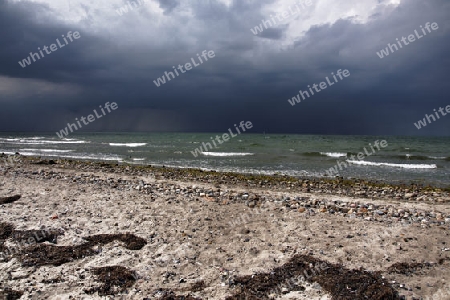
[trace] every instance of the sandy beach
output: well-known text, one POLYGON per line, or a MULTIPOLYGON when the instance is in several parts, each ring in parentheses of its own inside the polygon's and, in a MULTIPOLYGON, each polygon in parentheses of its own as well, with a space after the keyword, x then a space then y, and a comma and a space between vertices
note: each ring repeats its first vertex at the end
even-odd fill
POLYGON ((255 176, 184 169, 176 169, 18 157, 13 164, 0 166, 0 298, 11 299, 434 299, 439 300, 450 299, 450 205, 449 191, 430 187, 410 186, 393 186, 389 184, 337 178, 333 180, 301 179, 279 176, 255 176))

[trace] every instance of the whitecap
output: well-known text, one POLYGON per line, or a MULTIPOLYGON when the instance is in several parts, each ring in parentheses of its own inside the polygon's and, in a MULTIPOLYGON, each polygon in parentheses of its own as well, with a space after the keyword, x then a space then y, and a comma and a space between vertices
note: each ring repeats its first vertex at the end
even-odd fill
POLYGON ((147 145, 147 143, 109 143, 110 146, 116 146, 133 147, 138 147, 147 145))
POLYGON ((323 155, 331 157, 342 157, 347 156, 347 153, 335 152, 320 152, 321 155, 323 155))
POLYGON ((250 153, 232 152, 202 152, 200 153, 206 156, 219 156, 223 157, 230 156, 245 156, 254 155, 254 153, 250 153))
POLYGON ((384 166, 397 168, 414 169, 433 169, 437 168, 437 165, 433 164, 403 164, 385 163, 381 162, 381 163, 365 161, 363 161, 347 160, 347 162, 357 165, 378 166, 384 166))

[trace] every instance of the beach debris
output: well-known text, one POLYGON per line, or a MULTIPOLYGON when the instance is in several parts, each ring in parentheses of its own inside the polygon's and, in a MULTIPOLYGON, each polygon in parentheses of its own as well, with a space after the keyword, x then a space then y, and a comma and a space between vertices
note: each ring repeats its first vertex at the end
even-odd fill
POLYGON ((104 234, 91 236, 83 238, 88 241, 80 245, 72 246, 58 246, 46 244, 37 244, 27 247, 22 251, 16 255, 23 266, 33 266, 52 265, 57 266, 76 260, 81 259, 88 256, 92 256, 100 253, 98 245, 103 245, 117 240, 123 242, 128 250, 139 250, 147 243, 145 239, 136 236, 130 233, 126 233, 124 234, 104 234))
POLYGON ((96 276, 96 281, 102 285, 95 287, 83 290, 88 294, 92 294, 98 292, 98 296, 116 295, 124 292, 129 288, 135 284, 136 278, 136 273, 128 268, 121 266, 108 266, 106 267, 99 267, 90 269, 90 272, 96 276))
POLYGON ((12 235, 12 238, 17 241, 24 241, 27 243, 41 243, 47 241, 54 244, 57 244, 57 237, 64 234, 62 230, 47 229, 43 228, 45 229, 37 230, 15 230, 12 235))
POLYGON ((13 225, 8 223, 2 223, 4 222, 0 223, 0 241, 6 239, 11 236, 14 230, 14 226, 13 225))
POLYGON ((25 292, 21 291, 14 290, 8 287, 6 287, 2 289, 0 287, 0 299, 15 300, 20 299, 24 293, 25 292))
POLYGON ((305 279, 308 283, 318 284, 316 288, 320 288, 331 295, 333 299, 357 300, 370 299, 377 300, 400 299, 399 295, 388 281, 382 277, 380 273, 376 272, 370 272, 362 269, 356 270, 349 270, 338 264, 333 264, 320 260, 309 255, 304 255, 296 254, 287 263, 266 273, 261 273, 234 278, 234 286, 236 290, 234 294, 225 300, 251 299, 269 299, 269 295, 276 292, 279 294, 288 292, 287 288, 291 291, 301 291, 305 289, 302 285, 305 279))
POLYGON ((43 165, 51 165, 58 164, 53 160, 38 160, 40 161, 34 162, 34 164, 43 165))
POLYGON ((5 204, 12 203, 20 199, 21 197, 21 195, 13 195, 15 196, 4 197, 0 197, 0 204, 5 204))
POLYGON ((147 242, 145 239, 138 237, 133 234, 129 233, 123 234, 102 234, 85 237, 84 239, 92 243, 99 244, 106 244, 112 242, 116 240, 120 241, 124 243, 126 248, 130 250, 139 250, 147 244, 147 242))
POLYGON ((432 268, 434 264, 430 263, 414 263, 398 262, 400 263, 395 263, 386 270, 390 273, 403 274, 401 275, 411 276, 418 271, 423 269, 426 268, 432 268))

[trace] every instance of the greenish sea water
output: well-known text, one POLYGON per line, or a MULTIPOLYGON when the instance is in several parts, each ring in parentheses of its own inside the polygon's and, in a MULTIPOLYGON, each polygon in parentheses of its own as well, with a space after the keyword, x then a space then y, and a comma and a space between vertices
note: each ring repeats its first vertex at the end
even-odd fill
POLYGON ((224 133, 82 133, 72 134, 61 140, 54 134, 0 133, 0 152, 9 153, 19 152, 24 155, 76 159, 111 161, 136 164, 199 168, 211 170, 261 174, 284 174, 294 176, 307 176, 320 177, 327 174, 327 170, 335 166, 340 161, 339 175, 346 177, 360 178, 398 182, 414 182, 444 186, 450 186, 450 137, 404 137, 382 136, 332 136, 310 135, 256 134, 238 134, 222 144, 215 140, 216 148, 210 138, 224 133), (193 154, 194 150, 209 141, 213 149, 193 154), (385 140, 388 145, 384 148, 371 148, 377 140, 385 140), (365 153, 363 161, 355 158, 359 152, 365 153))

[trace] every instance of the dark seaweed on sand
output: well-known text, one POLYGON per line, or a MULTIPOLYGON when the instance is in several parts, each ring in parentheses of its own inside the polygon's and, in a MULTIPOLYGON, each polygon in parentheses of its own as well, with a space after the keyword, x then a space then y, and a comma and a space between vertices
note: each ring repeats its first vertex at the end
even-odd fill
POLYGON ((0 241, 3 240, 4 240, 11 236, 14 230, 14 226, 12 224, 6 223, 0 223, 0 241))
POLYGON ((75 246, 59 246, 44 244, 39 244, 28 247, 20 254, 18 258, 21 262, 23 266, 33 266, 52 265, 57 266, 76 260, 81 259, 88 256, 94 256, 97 252, 92 249, 93 244, 86 243, 81 245, 75 246))
POLYGON ((126 248, 130 250, 139 250, 147 244, 146 240, 129 233, 124 233, 126 234, 103 234, 95 235, 84 238, 86 240, 90 242, 93 242, 97 244, 106 244, 116 240, 120 241, 124 243, 126 248))
POLYGON ((124 243, 126 248, 132 250, 139 250, 147 243, 145 239, 141 238, 129 233, 124 234, 104 234, 91 236, 83 238, 89 242, 75 246, 57 246, 45 244, 33 245, 27 248, 20 254, 18 258, 24 266, 31 266, 52 265, 56 266, 86 257, 96 255, 99 251, 94 250, 93 246, 106 244, 113 241, 118 240, 124 243))
MULTIPOLYGON (((24 249, 17 247, 19 252, 14 254, 21 262, 23 266, 33 266, 52 265, 56 266, 89 256, 92 256, 98 253, 93 247, 97 245, 103 245, 117 240, 123 242, 126 248, 132 250, 139 250, 147 244, 146 240, 128 232, 123 234, 103 234, 90 236, 83 238, 88 241, 80 245, 72 246, 60 246, 45 244, 32 244, 24 249)), ((61 231, 45 229, 41 230, 14 230, 14 225, 7 223, 0 223, 0 252, 6 252, 6 248, 4 242, 7 238, 11 237, 17 241, 31 241, 39 243, 46 241, 53 243, 57 243, 57 237, 63 233, 61 231)))
POLYGON ((0 299, 11 300, 16 300, 21 298, 24 292, 22 291, 17 291, 10 288, 4 288, 2 291, 0 288, 0 299))
POLYGON ((294 255, 285 265, 275 268, 271 273, 263 273, 239 277, 234 279, 234 284, 237 290, 233 295, 226 298, 226 300, 251 299, 269 299, 269 295, 279 291, 280 287, 287 283, 294 278, 298 278, 307 274, 312 274, 306 277, 306 281, 311 283, 316 282, 327 292, 331 295, 333 300, 357 300, 361 299, 381 300, 400 299, 398 294, 387 280, 383 279, 379 273, 362 270, 350 270, 345 268, 341 265, 328 263, 317 259, 308 255, 294 255), (311 272, 310 264, 315 266, 319 265, 326 266, 317 272, 311 272))
POLYGON ((121 266, 108 266, 106 267, 100 267, 91 269, 91 271, 96 277, 97 282, 101 283, 100 287, 93 287, 84 291, 88 294, 92 294, 98 292, 99 296, 113 295, 124 292, 129 288, 134 285, 136 278, 135 272, 130 270, 125 267, 121 266))
POLYGON ((31 239, 32 243, 41 243, 47 241, 54 244, 57 244, 57 237, 63 234, 61 231, 55 230, 48 230, 44 229, 42 230, 15 230, 12 235, 12 238, 17 241, 24 241, 29 242, 31 239))
MULTIPOLYGON (((0 256, 2 256, 4 260, 8 260, 5 255, 8 251, 7 247, 4 246, 4 243, 6 239, 10 237, 13 233, 14 229, 14 227, 12 224, 0 222, 0 256)), ((1 296, 1 292, 0 294, 1 296)))
POLYGON ((390 273, 393 273, 405 275, 410 276, 417 272, 417 271, 421 270, 425 268, 431 268, 433 264, 427 263, 407 263, 403 262, 401 263, 395 263, 386 270, 390 273))

